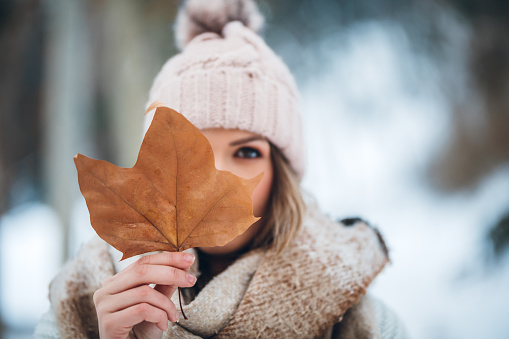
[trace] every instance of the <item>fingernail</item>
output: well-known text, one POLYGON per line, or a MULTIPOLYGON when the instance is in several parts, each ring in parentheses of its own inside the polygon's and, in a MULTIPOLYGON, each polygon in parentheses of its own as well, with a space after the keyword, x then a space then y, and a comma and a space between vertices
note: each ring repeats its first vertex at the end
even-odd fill
POLYGON ((195 258, 192 254, 186 253, 184 253, 184 260, 189 263, 193 263, 195 258))
POLYGON ((196 277, 188 273, 186 277, 189 283, 193 284, 193 286, 196 281, 196 277))
POLYGON ((179 317, 180 317, 178 312, 176 312, 175 319, 177 319, 173 322, 178 322, 179 321, 179 317))

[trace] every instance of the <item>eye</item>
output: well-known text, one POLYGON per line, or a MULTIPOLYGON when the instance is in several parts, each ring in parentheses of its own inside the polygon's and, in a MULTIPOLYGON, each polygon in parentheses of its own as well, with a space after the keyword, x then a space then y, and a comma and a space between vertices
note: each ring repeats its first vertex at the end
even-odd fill
POLYGON ((256 149, 251 147, 243 147, 236 151, 237 152, 233 155, 238 158, 248 159, 252 159, 261 157, 261 153, 256 149))

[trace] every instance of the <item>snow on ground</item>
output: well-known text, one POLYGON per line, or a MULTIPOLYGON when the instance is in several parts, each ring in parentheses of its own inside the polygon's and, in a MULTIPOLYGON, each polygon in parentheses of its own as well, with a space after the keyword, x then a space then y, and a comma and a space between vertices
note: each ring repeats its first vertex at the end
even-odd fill
POLYGON ((62 240, 59 220, 51 208, 41 203, 23 205, 0 217, 0 311, 4 322, 9 326, 25 331, 35 325, 41 314, 49 309, 48 292, 48 286, 50 281, 59 270, 62 258, 61 245, 62 240))

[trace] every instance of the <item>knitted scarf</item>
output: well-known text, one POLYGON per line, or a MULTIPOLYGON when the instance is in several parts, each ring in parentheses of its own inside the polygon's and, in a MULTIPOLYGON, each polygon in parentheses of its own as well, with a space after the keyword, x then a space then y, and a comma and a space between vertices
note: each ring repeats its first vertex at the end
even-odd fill
MULTIPOLYGON (((170 324, 169 329, 164 333, 163 338, 237 337, 242 338, 307 338, 320 337, 333 325, 341 320, 346 311, 354 305, 366 291, 367 287, 388 262, 387 252, 379 233, 361 221, 349 227, 332 221, 313 209, 309 209, 302 230, 293 242, 279 256, 270 250, 265 251, 257 250, 247 253, 210 281, 190 303, 184 306, 184 310, 189 319, 170 324)), ((60 274, 55 278, 50 287, 50 299, 61 338, 98 338, 97 317, 92 298, 95 291, 101 287, 103 281, 116 273, 115 264, 106 243, 98 238, 86 244, 75 259, 65 265, 60 274)), ((176 292, 172 299, 178 305, 176 292)), ((196 272, 196 262, 192 269, 196 272)))

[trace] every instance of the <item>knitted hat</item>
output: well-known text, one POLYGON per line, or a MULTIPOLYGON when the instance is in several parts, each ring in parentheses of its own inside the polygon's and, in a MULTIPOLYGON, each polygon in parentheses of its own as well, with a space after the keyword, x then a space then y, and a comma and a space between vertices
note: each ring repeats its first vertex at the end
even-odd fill
MULTIPOLYGON (((263 20, 253 0, 188 0, 181 6, 176 23, 176 40, 182 52, 167 61, 155 79, 149 94, 148 106, 157 100, 181 113, 199 129, 218 128, 246 130, 264 136, 282 151, 299 178, 303 176, 305 169, 305 159, 301 117, 299 109, 298 91, 294 79, 286 66, 255 32, 262 27, 263 20)), ((154 111, 146 115, 145 132, 152 121, 154 111)))

